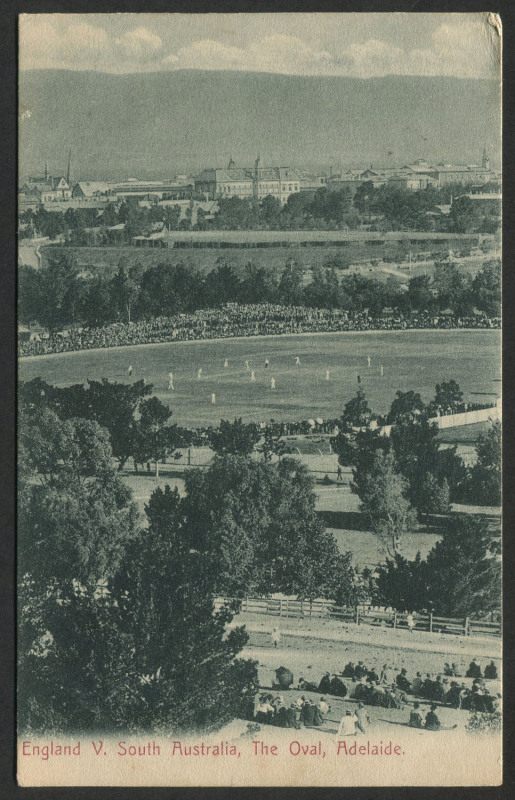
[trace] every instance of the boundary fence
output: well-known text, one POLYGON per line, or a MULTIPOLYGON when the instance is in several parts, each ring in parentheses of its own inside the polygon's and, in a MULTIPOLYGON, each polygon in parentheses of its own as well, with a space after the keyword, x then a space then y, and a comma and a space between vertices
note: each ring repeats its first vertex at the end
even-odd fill
MULTIPOLYGON (((408 629, 407 615, 393 610, 365 605, 349 607, 337 606, 329 600, 294 600, 287 598, 268 598, 246 597, 241 599, 241 612, 245 612, 292 619, 329 619, 361 625, 370 625, 378 627, 398 629, 408 629)), ((442 617, 430 614, 412 614, 415 625, 414 630, 432 633, 442 633, 467 636, 501 636, 501 623, 473 619, 469 616, 462 618, 442 617)), ((220 608, 223 603, 235 599, 231 598, 216 597, 215 608, 220 608)))

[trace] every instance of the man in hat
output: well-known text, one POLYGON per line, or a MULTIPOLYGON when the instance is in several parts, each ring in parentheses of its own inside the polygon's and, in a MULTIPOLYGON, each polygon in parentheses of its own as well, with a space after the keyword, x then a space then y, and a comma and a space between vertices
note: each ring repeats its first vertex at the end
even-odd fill
POLYGON ((471 663, 470 661, 469 667, 466 674, 466 677, 471 678, 482 678, 481 668, 478 661, 476 656, 471 663))
POLYGON ((316 708, 311 700, 307 699, 303 705, 301 711, 301 720, 305 726, 313 726, 315 723, 315 712, 316 708))
POLYGON ((407 670, 404 668, 402 668, 400 673, 396 677, 396 684, 402 692, 409 692, 411 688, 411 684, 407 678, 407 670))
POLYGON ((379 679, 381 684, 391 685, 392 680, 392 674, 390 669, 388 665, 384 663, 379 679))
POLYGON ((415 677, 412 682, 411 687, 411 693, 418 697, 423 683, 421 673, 417 672, 415 677))
POLYGON ((431 704, 430 710, 426 716, 425 721, 425 728, 429 730, 437 731, 441 729, 441 724, 439 719, 435 712, 436 712, 437 707, 435 704, 431 704))
POLYGON ((358 661, 358 663, 354 671, 354 677, 358 680, 366 676, 368 670, 365 666, 362 661, 358 661))
POLYGON ((350 678, 354 678, 355 674, 355 667, 353 663, 354 662, 348 662, 345 666, 342 673, 342 677, 350 678))

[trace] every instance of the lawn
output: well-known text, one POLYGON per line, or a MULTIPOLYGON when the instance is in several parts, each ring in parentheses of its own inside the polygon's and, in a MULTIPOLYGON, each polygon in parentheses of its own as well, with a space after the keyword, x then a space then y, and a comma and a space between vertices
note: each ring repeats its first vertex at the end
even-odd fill
POLYGON ((377 413, 386 413, 397 391, 416 390, 426 402, 434 396, 435 384, 452 378, 458 381, 467 401, 493 401, 500 390, 500 357, 501 333, 496 330, 453 330, 415 331, 406 331, 279 336, 171 343, 86 351, 20 359, 19 374, 23 381, 38 377, 61 386, 92 380, 132 381, 144 378, 154 386, 154 394, 173 409, 173 421, 183 426, 218 425, 221 418, 241 417, 246 421, 325 419, 338 417, 347 401, 355 394, 359 375, 371 407, 377 413), (169 371, 174 375, 175 391, 167 391, 169 371), (127 373, 129 365, 133 366, 132 378, 127 373), (197 380, 198 368, 202 368, 202 378, 197 380), (255 382, 251 382, 251 370, 255 371, 255 382), (296 356, 300 357, 300 367, 295 364, 296 356), (270 388, 272 377, 275 381, 275 389, 270 388), (269 368, 264 367, 265 359, 269 359, 269 368), (245 360, 249 360, 249 371, 245 367, 245 360), (379 375, 381 364, 385 375, 379 375), (368 355, 372 366, 367 366, 368 355))

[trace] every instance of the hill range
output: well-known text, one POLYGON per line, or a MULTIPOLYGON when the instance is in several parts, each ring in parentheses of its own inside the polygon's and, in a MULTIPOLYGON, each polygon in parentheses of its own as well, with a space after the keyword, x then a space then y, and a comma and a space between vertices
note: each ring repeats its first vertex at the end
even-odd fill
POLYGON ((206 166, 225 166, 231 156, 238 165, 251 165, 259 152, 262 165, 288 165, 311 168, 397 166, 420 157, 436 162, 477 163, 486 145, 495 167, 500 163, 500 88, 494 81, 438 77, 389 76, 369 79, 295 76, 245 72, 192 70, 118 75, 93 72, 42 70, 19 73, 20 123, 20 175, 41 173, 46 159, 54 176, 65 170, 69 147, 72 151, 72 172, 74 179, 106 179, 167 177, 179 172, 195 172, 206 166))

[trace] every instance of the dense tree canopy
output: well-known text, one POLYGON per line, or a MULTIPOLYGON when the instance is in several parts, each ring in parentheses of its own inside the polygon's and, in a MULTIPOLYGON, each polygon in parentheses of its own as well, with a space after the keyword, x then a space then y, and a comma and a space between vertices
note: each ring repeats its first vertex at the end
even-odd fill
POLYGON ((499 531, 491 529, 485 520, 467 514, 447 518, 442 533, 442 538, 432 549, 425 560, 420 559, 420 553, 412 562, 398 555, 379 567, 374 592, 375 600, 400 610, 419 611, 432 611, 436 615, 454 617, 479 616, 500 608, 501 596, 501 568, 499 558, 499 531))
POLYGON ((233 660, 247 639, 241 628, 226 634, 226 625, 233 613, 227 606, 214 613, 213 594, 218 578, 214 562, 185 536, 181 504, 176 492, 158 490, 147 505, 148 527, 142 530, 131 493, 112 470, 108 434, 94 422, 80 418, 61 420, 53 410, 24 408, 21 413, 18 519, 18 675, 20 731, 44 734, 124 730, 139 733, 218 725, 238 714, 241 696, 255 673, 254 665, 233 660))
POLYGON ((494 422, 488 432, 480 435, 476 447, 476 455, 477 459, 474 465, 470 468, 465 494, 469 502, 480 505, 497 506, 501 504, 502 486, 502 445, 501 422, 494 422))
MULTIPOLYGON (((450 258, 436 263, 434 280, 426 276, 416 276, 409 280, 407 289, 397 277, 389 275, 386 280, 354 272, 350 274, 343 272, 352 261, 346 248, 340 248, 321 263, 313 266, 309 281, 305 281, 304 269, 293 259, 287 260, 281 272, 250 262, 242 266, 228 256, 219 257, 213 269, 204 272, 188 260, 177 259, 176 263, 159 261, 145 268, 138 262, 128 266, 125 256, 111 273, 95 269, 80 271, 67 250, 51 256, 47 265, 36 269, 26 266, 20 266, 18 303, 20 322, 28 324, 37 321, 53 332, 72 326, 98 327, 109 323, 139 321, 160 316, 171 316, 207 308, 217 308, 228 303, 268 303, 343 310, 352 315, 367 313, 375 318, 386 313, 404 316, 438 314, 450 308, 456 316, 472 316, 475 312, 495 317, 500 315, 501 291, 501 272, 499 259, 488 259, 473 279, 450 258)), ((405 258, 400 251, 393 259, 405 258)))
POLYGON ((186 519, 185 533, 191 546, 211 559, 217 576, 217 592, 239 596, 252 592, 265 593, 279 591, 308 598, 322 596, 350 600, 354 591, 349 556, 340 556, 334 537, 325 530, 315 510, 313 483, 305 468, 293 459, 285 458, 275 463, 253 461, 241 457, 228 456, 216 459, 207 471, 187 474, 186 482, 187 494, 183 508, 186 519))
POLYGON ((247 456, 251 454, 261 437, 259 426, 255 423, 243 424, 242 418, 237 418, 232 424, 230 421, 222 419, 219 428, 211 429, 208 435, 210 446, 217 455, 236 455, 247 456))

